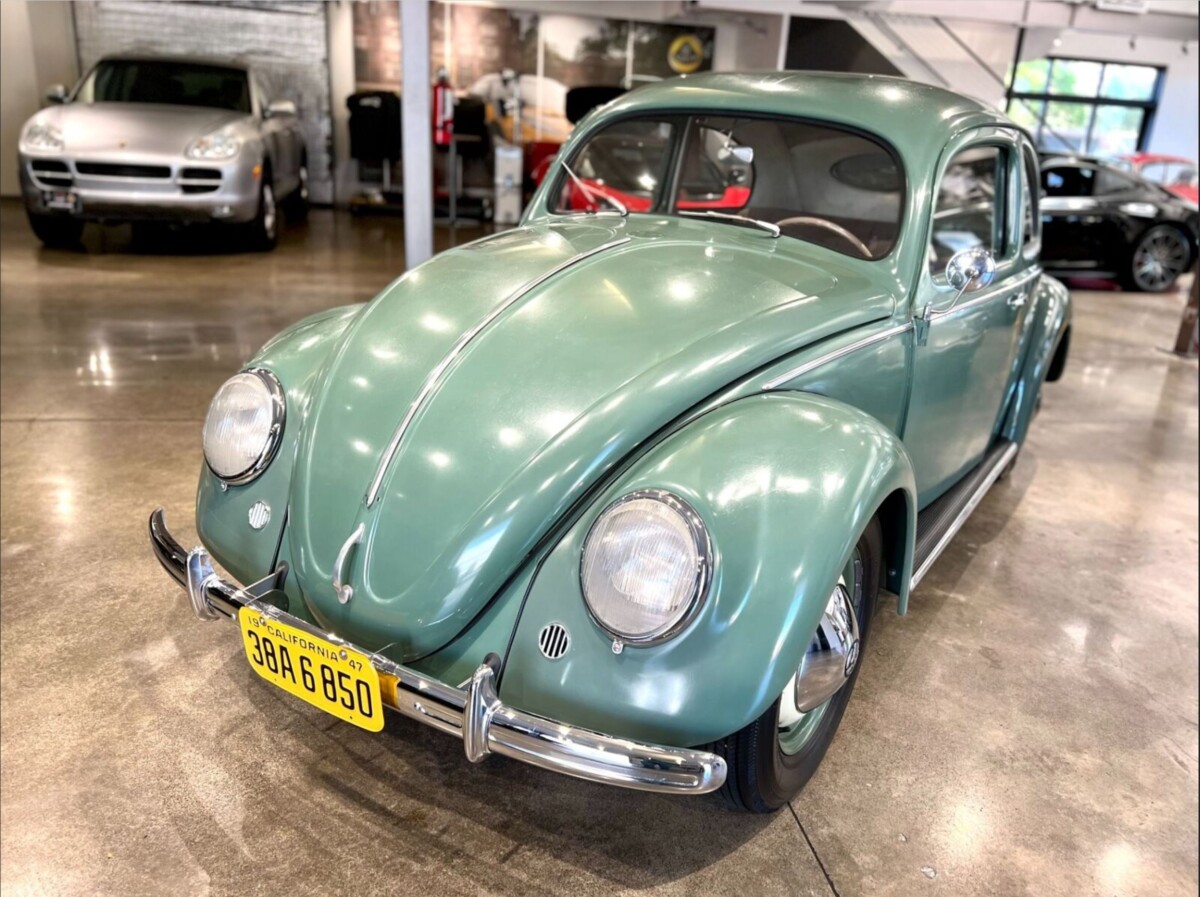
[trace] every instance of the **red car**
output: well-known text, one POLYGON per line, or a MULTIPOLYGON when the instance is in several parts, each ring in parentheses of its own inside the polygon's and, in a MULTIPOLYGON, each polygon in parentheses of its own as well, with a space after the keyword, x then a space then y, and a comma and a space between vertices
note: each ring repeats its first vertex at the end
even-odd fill
POLYGON ((1200 192, 1197 179, 1197 163, 1193 160, 1173 155, 1149 153, 1136 153, 1119 157, 1118 166, 1135 172, 1195 205, 1200 205, 1200 192))

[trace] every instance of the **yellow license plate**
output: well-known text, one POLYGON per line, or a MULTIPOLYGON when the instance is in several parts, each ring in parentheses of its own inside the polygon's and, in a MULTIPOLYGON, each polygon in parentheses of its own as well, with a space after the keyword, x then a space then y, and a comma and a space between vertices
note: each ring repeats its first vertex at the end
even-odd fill
POLYGON ((275 620, 252 608, 243 607, 238 614, 246 655, 252 667, 266 680, 333 716, 370 731, 380 731, 383 727, 383 709, 379 676, 366 655, 275 620))

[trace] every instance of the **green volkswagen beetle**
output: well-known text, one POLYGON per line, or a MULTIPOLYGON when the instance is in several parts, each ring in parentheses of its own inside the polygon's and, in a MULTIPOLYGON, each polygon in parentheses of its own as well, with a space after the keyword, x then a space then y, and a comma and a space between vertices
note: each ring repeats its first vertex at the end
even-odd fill
POLYGON ((379 731, 385 706, 460 739, 473 762, 495 753, 590 781, 679 795, 721 791, 735 807, 771 812, 796 794, 819 766, 850 699, 878 607, 893 600, 903 614, 912 590, 1021 447, 1045 382, 1062 374, 1068 345, 1069 295, 1039 268, 1038 161, 1027 135, 997 111, 943 90, 891 78, 778 73, 706 75, 641 87, 589 115, 562 150, 518 227, 443 253, 403 275, 369 304, 331 310, 299 322, 272 340, 216 393, 204 425, 196 524, 204 547, 186 550, 167 532, 161 508, 149 518, 153 550, 204 620, 235 619, 251 666, 271 683, 352 724, 379 731))

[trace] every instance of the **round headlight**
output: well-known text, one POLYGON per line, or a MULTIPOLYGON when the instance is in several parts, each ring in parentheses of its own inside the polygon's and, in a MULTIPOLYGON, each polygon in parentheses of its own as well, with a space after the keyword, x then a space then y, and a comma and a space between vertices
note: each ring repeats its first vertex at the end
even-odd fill
POLYGON ((679 497, 661 490, 646 490, 628 494, 605 509, 593 524, 585 540, 581 568, 582 589, 588 609, 599 624, 616 638, 636 643, 657 642, 674 635, 694 615, 704 597, 711 577, 712 555, 708 533, 696 512, 679 497))
POLYGON ((282 433, 285 415, 284 392, 278 380, 269 371, 257 369, 236 374, 222 385, 210 405, 203 428, 203 450, 208 467, 221 479, 235 485, 248 482, 257 476, 270 462, 282 433))

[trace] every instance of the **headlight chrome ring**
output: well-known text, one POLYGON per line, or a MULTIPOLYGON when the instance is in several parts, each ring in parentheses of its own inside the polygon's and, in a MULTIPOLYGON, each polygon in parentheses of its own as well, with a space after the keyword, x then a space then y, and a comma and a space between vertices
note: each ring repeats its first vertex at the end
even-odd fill
POLYGON ((660 644, 676 636, 695 619, 705 600, 713 577, 714 561, 712 542, 708 530, 699 514, 685 501, 673 493, 660 489, 642 489, 625 495, 606 506, 593 522, 584 540, 579 572, 585 607, 593 622, 614 639, 614 653, 620 653, 620 646, 643 647, 660 644), (604 620, 593 605, 588 593, 588 560, 591 553, 597 550, 594 540, 602 524, 613 514, 629 503, 648 500, 662 504, 675 514, 685 526, 690 539, 695 562, 694 578, 690 598, 684 602, 660 625, 648 631, 626 631, 604 620))
MULTIPOLYGON (((257 377, 266 388, 269 396, 271 419, 262 448, 255 459, 246 469, 234 474, 226 475, 215 470, 209 460, 207 449, 204 453, 206 467, 224 483, 230 485, 243 485, 253 480, 262 473, 274 457, 282 438, 286 417, 286 402, 284 390, 279 380, 271 371, 264 368, 249 368, 239 373, 236 377, 251 375, 257 377)), ((234 378, 221 386, 222 391, 234 378)), ((207 430, 209 422, 206 416, 205 430, 207 430)))

